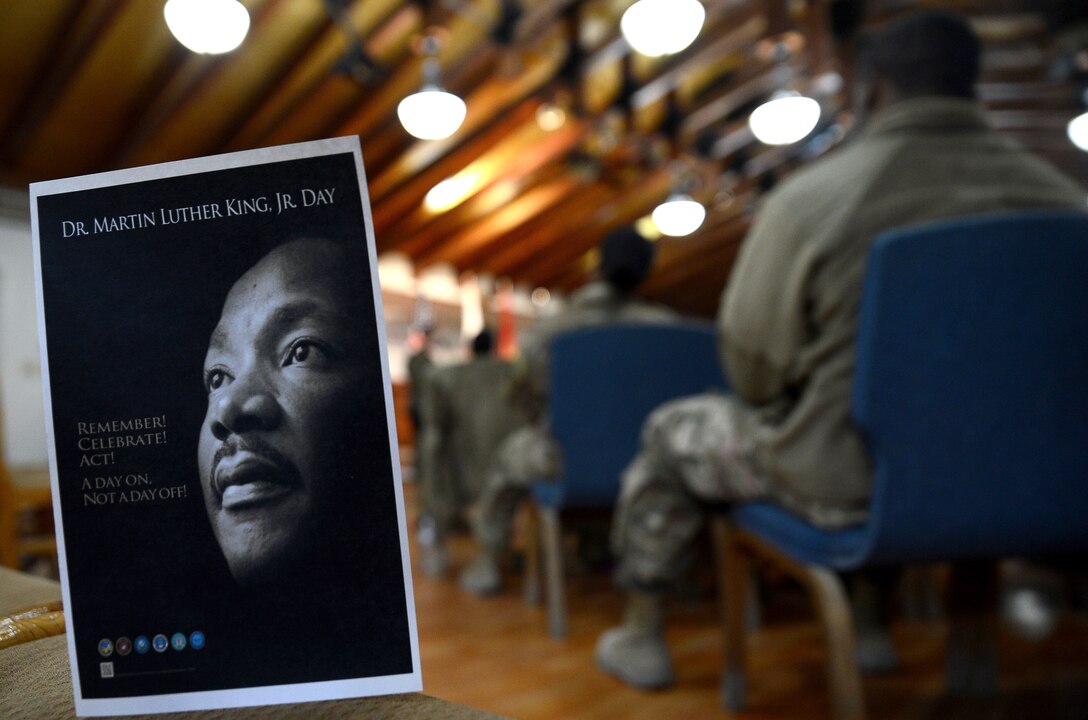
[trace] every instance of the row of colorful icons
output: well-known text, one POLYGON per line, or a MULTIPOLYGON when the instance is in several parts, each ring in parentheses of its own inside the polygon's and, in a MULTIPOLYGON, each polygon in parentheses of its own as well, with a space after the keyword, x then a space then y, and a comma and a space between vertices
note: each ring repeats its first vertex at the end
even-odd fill
POLYGON ((98 644, 98 652, 103 657, 109 657, 115 653, 120 656, 128 656, 134 649, 137 654, 145 654, 153 649, 156 653, 161 653, 172 647, 176 651, 182 651, 188 646, 195 650, 201 650, 205 645, 206 639, 204 633, 200 631, 194 631, 187 636, 182 632, 174 633, 169 639, 163 634, 158 634, 150 639, 144 635, 139 635, 133 640, 123 636, 119 638, 115 642, 107 638, 100 640, 98 644))

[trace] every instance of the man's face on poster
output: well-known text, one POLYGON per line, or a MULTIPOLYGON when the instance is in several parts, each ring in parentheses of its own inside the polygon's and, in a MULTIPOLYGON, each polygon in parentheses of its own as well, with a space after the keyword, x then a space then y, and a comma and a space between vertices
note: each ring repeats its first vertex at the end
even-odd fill
POLYGON ((362 412, 363 367, 358 292, 350 281, 344 252, 329 241, 303 240, 277 247, 241 277, 230 291, 209 344, 203 371, 208 404, 199 439, 198 460, 204 498, 212 527, 233 576, 243 587, 272 582, 312 561, 315 548, 328 549, 326 535, 349 483, 361 481, 348 468, 349 446, 362 412))

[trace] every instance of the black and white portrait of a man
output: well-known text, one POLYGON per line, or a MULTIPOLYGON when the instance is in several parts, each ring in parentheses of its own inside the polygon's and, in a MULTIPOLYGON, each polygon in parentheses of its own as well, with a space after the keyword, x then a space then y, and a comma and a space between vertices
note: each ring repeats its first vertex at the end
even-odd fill
POLYGON ((352 653, 382 658, 364 648, 388 629, 387 602, 403 591, 390 592, 388 565, 381 554, 389 552, 366 532, 376 524, 375 503, 387 483, 371 437, 383 430, 374 380, 380 369, 373 353, 372 288, 359 277, 368 260, 362 244, 308 237, 278 243, 236 279, 225 298, 219 318, 209 337, 202 373, 207 405, 197 444, 197 464, 204 503, 212 531, 237 588, 236 603, 246 610, 239 622, 247 646, 269 644, 266 627, 288 627, 306 635, 312 646, 305 664, 308 670, 322 665, 326 674, 353 666, 352 653), (374 573, 384 564, 385 579, 374 573))
POLYGON ((353 438, 365 411, 363 387, 365 363, 358 321, 364 305, 360 287, 353 276, 364 257, 350 246, 317 239, 301 239, 281 245, 262 258, 233 285, 209 344, 202 374, 208 401, 199 441, 198 461, 202 490, 211 525, 234 579, 244 587, 276 585, 291 577, 293 582, 336 568, 321 558, 341 558, 354 550, 342 539, 361 515, 366 479, 359 475, 364 459, 355 457, 353 438))

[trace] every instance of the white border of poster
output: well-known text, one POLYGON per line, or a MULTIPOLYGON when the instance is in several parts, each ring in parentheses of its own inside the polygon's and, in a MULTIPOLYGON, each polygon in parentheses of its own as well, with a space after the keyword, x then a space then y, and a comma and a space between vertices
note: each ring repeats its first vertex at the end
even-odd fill
POLYGON ((67 612, 67 636, 76 711, 81 717, 212 709, 303 702, 420 691, 422 687, 418 641, 405 512, 388 363, 385 328, 373 230, 360 146, 357 137, 352 136, 180 161, 163 164, 32 184, 30 189, 38 313, 49 459, 64 606, 73 609, 73 589, 69 577, 69 542, 86 540, 66 536, 61 498, 46 322, 46 302, 43 292, 42 250, 39 223, 39 199, 55 195, 300 159, 350 153, 354 156, 364 227, 357 229, 366 239, 384 392, 388 447, 396 505, 401 571, 403 579, 412 671, 402 674, 188 692, 106 698, 83 697, 75 640, 81 617, 67 612))

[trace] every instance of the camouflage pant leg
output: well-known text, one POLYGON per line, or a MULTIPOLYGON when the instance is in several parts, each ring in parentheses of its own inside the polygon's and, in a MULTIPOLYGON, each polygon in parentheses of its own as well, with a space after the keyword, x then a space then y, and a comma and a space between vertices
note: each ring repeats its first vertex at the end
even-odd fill
POLYGON ((691 556, 691 545, 703 523, 705 509, 701 503, 719 503, 767 496, 769 487, 753 465, 750 412, 730 396, 708 394, 672 401, 655 410, 643 425, 640 451, 621 477, 622 490, 613 525, 613 546, 620 563, 616 576, 622 586, 656 590, 673 584, 686 568, 691 556))
POLYGON ((429 518, 439 537, 444 537, 453 520, 461 509, 455 485, 448 450, 439 430, 426 423, 417 440, 416 465, 416 476, 417 488, 416 495, 420 518, 429 518))
POLYGON ((436 524, 436 529, 440 537, 445 537, 461 512, 465 504, 460 500, 452 472, 452 468, 446 465, 433 468, 429 474, 429 482, 421 489, 425 491, 426 499, 425 507, 436 524))
POLYGON ((495 551, 505 550, 509 543, 514 519, 519 503, 525 498, 532 482, 557 478, 561 472, 561 451, 548 431, 539 426, 531 425, 514 431, 504 439, 496 451, 496 456, 479 499, 476 526, 477 539, 482 547, 495 551))

